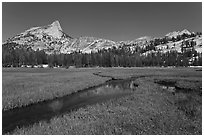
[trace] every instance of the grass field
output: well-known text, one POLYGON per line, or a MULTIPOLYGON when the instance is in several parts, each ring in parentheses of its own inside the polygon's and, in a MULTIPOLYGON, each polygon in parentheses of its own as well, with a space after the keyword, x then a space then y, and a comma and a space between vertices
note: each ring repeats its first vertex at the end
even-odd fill
POLYGON ((139 77, 135 81, 139 86, 133 94, 117 99, 113 99, 106 102, 85 107, 73 112, 57 116, 48 121, 42 121, 28 127, 19 128, 8 134, 202 134, 202 95, 200 89, 202 86, 202 71, 198 71, 198 68, 94 68, 90 69, 24 69, 3 69, 3 109, 9 109, 52 98, 69 94, 78 90, 81 89, 102 83, 112 77, 116 79, 124 79, 130 77, 139 77), (183 89, 190 89, 190 92, 183 92, 173 95, 163 89, 157 84, 154 82, 159 80, 166 81, 174 81, 177 87, 183 89), (93 73, 103 76, 107 76, 110 78, 93 75, 93 73))
POLYGON ((2 100, 3 110, 11 109, 17 107, 25 106, 29 104, 34 103, 45 100, 63 96, 83 89, 89 87, 103 83, 110 78, 103 77, 99 77, 92 74, 92 70, 76 69, 68 69, 70 70, 62 69, 48 69, 16 68, 14 69, 3 69, 2 78, 2 89, 3 87, 2 100))

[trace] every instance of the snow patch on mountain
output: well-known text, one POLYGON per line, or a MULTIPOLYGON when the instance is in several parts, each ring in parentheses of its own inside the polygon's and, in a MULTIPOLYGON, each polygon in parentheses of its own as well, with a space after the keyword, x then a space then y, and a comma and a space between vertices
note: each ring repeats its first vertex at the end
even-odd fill
POLYGON ((179 31, 179 35, 187 34, 190 35, 193 33, 189 31, 190 30, 185 29, 183 30, 180 32, 179 31))
POLYGON ((197 37, 193 40, 196 42, 196 46, 194 47, 197 52, 202 53, 202 37, 197 37))
POLYGON ((165 44, 158 45, 156 46, 156 50, 161 51, 163 53, 171 51, 173 51, 173 50, 178 52, 180 53, 182 52, 181 47, 182 49, 182 45, 184 41, 188 41, 189 42, 193 41, 197 44, 193 47, 185 47, 190 49, 194 48, 197 52, 202 53, 202 37, 193 37, 191 38, 186 38, 185 40, 181 40, 176 42, 172 42, 172 41, 165 44))
POLYGON ((182 36, 180 35, 186 34, 191 35, 192 33, 186 29, 185 29, 181 31, 174 31, 169 33, 165 35, 166 37, 173 38, 173 37, 176 38, 178 36, 182 36))
MULTIPOLYGON (((99 50, 113 48, 113 47, 118 48, 125 47, 132 52, 139 49, 139 50, 143 50, 147 54, 153 52, 152 49, 148 49, 148 52, 145 48, 152 44, 156 38, 145 36, 132 40, 124 41, 120 41, 116 42, 111 40, 104 39, 93 37, 85 37, 73 38, 68 35, 64 33, 60 25, 59 21, 55 21, 51 24, 46 26, 38 27, 33 27, 29 29, 24 32, 17 35, 12 38, 8 39, 4 44, 9 43, 16 43, 24 46, 27 48, 31 48, 36 51, 37 50, 44 50, 47 54, 60 53, 68 54, 77 51, 79 51, 83 53, 87 53, 96 52, 99 50)), ((181 52, 181 47, 183 40, 182 40, 175 42, 168 40, 169 41, 165 44, 160 44, 155 47, 156 51, 159 51, 164 53, 170 51, 174 50, 180 52, 181 52)), ((194 41, 197 43, 194 47, 197 52, 202 52, 202 36, 203 35, 189 38, 186 38, 185 41, 194 41)), ((183 29, 185 30, 171 32, 165 35, 165 37, 169 37, 170 38, 185 34, 191 35, 192 33, 186 29, 183 29)))

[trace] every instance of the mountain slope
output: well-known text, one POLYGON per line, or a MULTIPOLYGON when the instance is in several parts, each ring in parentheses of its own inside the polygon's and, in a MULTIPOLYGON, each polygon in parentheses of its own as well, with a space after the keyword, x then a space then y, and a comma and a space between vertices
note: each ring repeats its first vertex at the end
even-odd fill
POLYGON ((192 34, 189 30, 185 29, 181 31, 174 31, 167 34, 165 36, 170 38, 174 37, 175 38, 178 36, 180 36, 184 34, 191 35, 192 34))
POLYGON ((59 23, 59 21, 55 21, 50 25, 39 27, 34 27, 29 29, 24 32, 17 35, 7 40, 6 43, 15 43, 23 46, 27 48, 31 47, 33 50, 37 50, 37 49, 41 50, 45 50, 48 53, 53 53, 50 51, 59 51, 60 47, 65 44, 70 42, 73 38, 68 35, 62 31, 62 29, 59 23))
POLYGON ((104 39, 92 37, 85 37, 73 38, 65 33, 63 31, 60 25, 59 21, 55 21, 51 24, 46 26, 38 27, 33 27, 7 40, 4 44, 13 43, 17 44, 16 48, 22 47, 26 48, 30 48, 34 50, 44 50, 47 54, 60 53, 68 54, 76 51, 80 51, 83 53, 87 53, 96 52, 99 50, 111 48, 115 47, 116 48, 123 47, 127 47, 125 48, 132 51, 132 52, 140 50, 142 53, 145 52, 150 53, 154 51, 166 52, 174 50, 181 53, 181 47, 184 42, 193 42, 195 43, 194 47, 197 52, 202 52, 202 36, 197 36, 193 33, 186 29, 180 31, 176 31, 168 33, 164 37, 159 39, 146 36, 132 40, 115 42, 115 41, 104 39))

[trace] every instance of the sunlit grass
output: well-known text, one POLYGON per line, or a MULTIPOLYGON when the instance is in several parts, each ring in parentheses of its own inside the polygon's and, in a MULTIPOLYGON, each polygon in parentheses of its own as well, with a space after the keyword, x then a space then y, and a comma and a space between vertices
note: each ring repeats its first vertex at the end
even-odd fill
MULTIPOLYGON (((18 128, 8 134, 58 134, 56 135, 65 134, 134 134, 164 134, 162 135, 171 134, 202 134, 202 96, 199 95, 197 91, 197 87, 201 87, 202 83, 202 71, 196 71, 192 68, 126 68, 128 69, 120 68, 99 68, 95 69, 84 69, 62 70, 52 70, 40 72, 43 74, 36 73, 36 77, 29 78, 24 75, 31 75, 30 72, 26 74, 27 70, 21 74, 17 72, 9 72, 7 75, 3 72, 8 81, 10 81, 9 77, 15 76, 15 79, 18 79, 23 80, 16 83, 16 88, 15 92, 2 92, 7 94, 8 97, 12 96, 11 98, 15 99, 16 98, 15 94, 18 93, 17 89, 22 89, 20 84, 26 81, 33 83, 32 88, 27 93, 26 89, 29 89, 29 86, 25 84, 25 90, 20 92, 22 96, 18 97, 21 99, 27 101, 26 96, 28 96, 35 101, 39 98, 47 99, 56 96, 63 96, 63 95, 71 92, 64 93, 64 89, 68 88, 75 90, 84 87, 97 84, 97 81, 102 82, 106 80, 106 77, 101 78, 98 76, 94 76, 90 74, 100 72, 100 75, 109 76, 116 78, 122 78, 148 76, 137 79, 136 82, 139 86, 131 95, 116 99, 112 99, 106 102, 87 106, 66 114, 62 114, 53 118, 49 121, 41 121, 32 125, 18 129, 18 128), (187 93, 183 92, 173 95, 160 87, 159 85, 155 83, 155 80, 160 80, 175 81, 177 86, 183 88, 185 87, 194 91, 187 93), (48 85, 48 89, 52 89, 52 94, 49 92, 34 91, 39 87, 43 87, 40 81, 48 85), (56 90, 59 88, 58 92, 54 92, 53 88, 56 90), (52 87, 50 83, 56 83, 52 87), (23 96, 24 92, 28 95, 23 96), (86 83, 81 86, 80 83, 86 83), (23 75, 22 79, 19 75, 23 75), (52 75, 55 79, 51 79, 52 75), (34 93, 32 98, 31 93, 34 93), (39 94, 41 95, 35 95, 35 93, 39 94)), ((9 99, 4 102, 8 103, 9 99)), ((4 94, 2 98, 6 97, 4 94)))
MULTIPOLYGON (((12 134, 58 134, 56 135, 65 134, 93 134, 97 135, 112 134, 159 134, 201 134, 202 131, 200 117, 195 119, 191 119, 186 116, 183 111, 178 109, 178 106, 174 105, 174 99, 172 95, 166 93, 156 84, 151 81, 151 79, 146 79, 142 78, 137 80, 137 82, 139 85, 138 89, 131 95, 118 99, 113 99, 106 102, 97 104, 90 106, 85 107, 73 112, 52 118, 49 122, 42 121, 33 125, 29 127, 25 127, 20 129, 16 129, 12 134)), ((201 111, 197 112, 201 114, 201 111)))
POLYGON ((64 69, 27 69, 17 68, 15 69, 5 69, 3 70, 2 79, 3 77, 2 83, 2 87, 3 91, 2 96, 2 102, 3 108, 4 110, 27 105, 29 104, 38 102, 49 99, 52 99, 56 97, 60 97, 77 91, 82 89, 100 84, 104 82, 110 78, 100 77, 93 75, 91 69, 90 71, 86 71, 78 69, 72 69, 68 70, 64 69))

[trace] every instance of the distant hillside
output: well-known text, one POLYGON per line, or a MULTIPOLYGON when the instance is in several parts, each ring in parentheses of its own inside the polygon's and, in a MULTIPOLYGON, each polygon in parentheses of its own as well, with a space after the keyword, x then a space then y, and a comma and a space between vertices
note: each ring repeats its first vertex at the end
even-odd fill
MULTIPOLYGON (((122 41, 114 41, 100 38, 92 37, 84 37, 74 38, 64 32, 61 27, 59 21, 56 21, 51 24, 46 26, 38 27, 33 27, 7 40, 3 44, 3 62, 4 66, 11 66, 11 64, 18 64, 17 66, 24 64, 38 64, 47 63, 52 59, 48 58, 54 56, 60 56, 61 59, 61 54, 67 54, 67 56, 80 53, 81 54, 100 54, 99 58, 103 58, 103 56, 111 54, 115 58, 112 61, 127 56, 127 60, 133 56, 138 59, 144 60, 146 58, 157 56, 161 54, 160 59, 165 55, 174 53, 178 55, 174 57, 178 60, 178 56, 180 61, 187 60, 188 63, 183 63, 188 66, 200 62, 200 58, 202 57, 202 33, 195 33, 185 29, 181 31, 177 31, 171 32, 160 38, 155 38, 148 36, 146 36, 132 40, 122 41)), ((73 62, 77 59, 72 57, 72 59, 69 59, 72 65, 76 65, 73 62)), ((91 57, 84 57, 84 61, 89 61, 91 57)), ((84 66, 88 66, 92 64, 87 63, 86 62, 84 66)), ((116 66, 121 66, 121 64, 116 63, 115 67, 116 66)), ((143 65, 148 66, 148 64, 143 63, 143 65)), ((165 63, 159 63, 161 65, 165 65, 165 63)), ((165 56, 164 62, 167 58, 165 56)), ((128 63, 133 65, 135 63, 128 63)), ((59 64, 58 62, 53 65, 59 64)), ((58 58, 54 60, 59 60, 58 58)), ((95 65, 100 65, 96 63, 95 65)))

